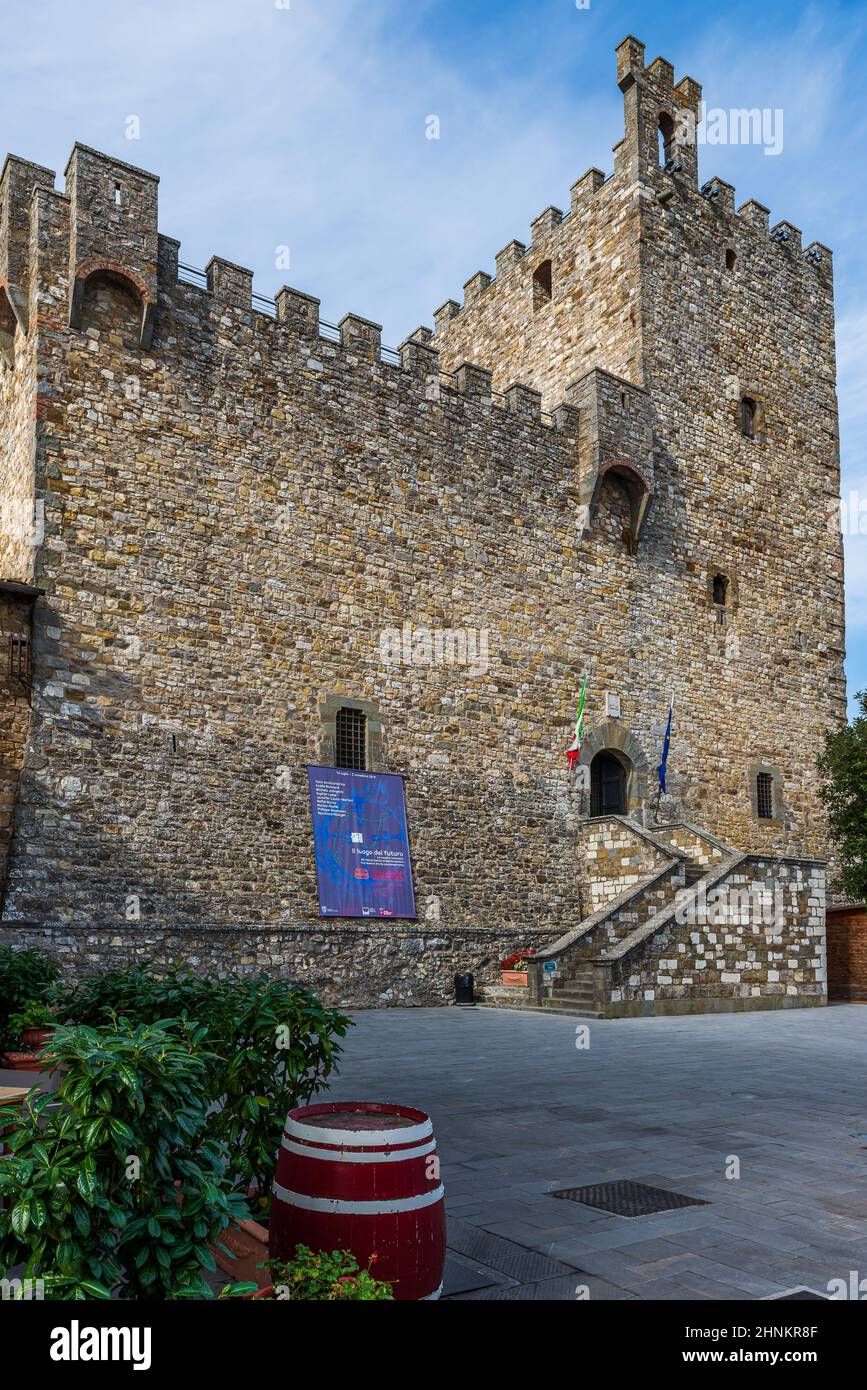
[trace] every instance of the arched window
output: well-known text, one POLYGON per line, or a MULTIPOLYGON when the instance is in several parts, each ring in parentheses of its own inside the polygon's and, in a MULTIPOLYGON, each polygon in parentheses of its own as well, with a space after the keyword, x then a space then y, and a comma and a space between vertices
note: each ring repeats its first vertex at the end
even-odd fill
POLYGON ((717 573, 713 578, 712 583, 712 595, 714 604, 722 607, 726 607, 729 584, 729 580, 725 575, 717 573))
POLYGON ((658 155, 660 167, 664 167, 667 162, 675 156, 675 122, 668 112, 660 112, 658 122, 658 155))
POLYGON ((553 290, 552 263, 550 259, 542 262, 537 266, 533 276, 533 299, 534 311, 551 301, 553 290))
POLYGON ((342 768, 364 770, 366 766, 367 739, 366 734, 366 716, 363 711, 348 707, 342 707, 337 711, 335 733, 335 766, 342 768))

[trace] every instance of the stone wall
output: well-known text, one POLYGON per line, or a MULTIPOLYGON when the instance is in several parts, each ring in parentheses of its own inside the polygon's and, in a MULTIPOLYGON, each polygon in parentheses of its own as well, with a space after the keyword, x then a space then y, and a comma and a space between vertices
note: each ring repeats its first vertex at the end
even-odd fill
POLYGON ((20 649, 13 650, 13 642, 29 642, 31 634, 31 606, 29 600, 3 590, 0 585, 0 911, 2 906, 19 782, 30 724, 30 683, 26 673, 26 657, 20 649))
POLYGON ((726 855, 726 847, 712 837, 694 827, 685 825, 662 825, 653 827, 655 835, 671 847, 673 851, 682 855, 693 865, 706 869, 721 862, 726 855))
POLYGON ((591 168, 572 188, 569 214, 565 219, 559 209, 549 208, 532 223, 530 246, 514 241, 496 256, 496 280, 480 272, 466 283, 463 307, 450 300, 435 314, 435 342, 446 370, 455 371, 465 360, 490 368, 495 391, 504 391, 516 381, 541 391, 544 409, 552 409, 567 396, 567 389, 590 368, 598 366, 637 385, 642 381, 637 317, 641 306, 639 271, 639 226, 629 172, 619 156, 614 177, 606 182, 600 171, 591 168), (541 263, 551 261, 553 278, 551 298, 540 301, 534 294, 534 277, 541 263))
POLYGON ((825 865, 751 856, 717 877, 717 883, 690 908, 668 913, 664 922, 636 933, 635 942, 626 937, 611 955, 609 1015, 620 1016, 713 1010, 785 1007, 827 1003, 827 976, 825 938, 825 865))
POLYGON ((828 908, 826 922, 828 963, 828 980, 829 996, 832 1000, 847 1001, 867 1001, 867 909, 863 903, 828 908))
POLYGON ((500 983, 500 961, 517 950, 551 945, 552 934, 530 929, 526 932, 478 928, 452 932, 404 923, 386 927, 374 923, 352 928, 329 923, 318 929, 256 929, 180 924, 175 928, 141 926, 107 929, 72 926, 50 929, 24 923, 0 928, 0 946, 24 945, 49 952, 59 960, 65 980, 76 980, 110 969, 125 968, 151 961, 156 972, 171 965, 216 975, 255 973, 259 971, 291 979, 315 990, 325 1003, 342 1007, 416 1006, 445 1004, 454 1000, 454 975, 472 971, 478 986, 500 983))
POLYGON ((660 871, 666 864, 669 857, 662 846, 625 821, 609 818, 594 818, 582 826, 580 840, 584 883, 586 887, 585 915, 592 915, 622 894, 636 887, 644 880, 660 871))

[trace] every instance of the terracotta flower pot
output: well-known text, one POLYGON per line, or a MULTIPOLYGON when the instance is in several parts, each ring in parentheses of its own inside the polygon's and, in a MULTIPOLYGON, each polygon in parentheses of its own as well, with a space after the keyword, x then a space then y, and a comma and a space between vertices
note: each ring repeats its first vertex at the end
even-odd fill
POLYGON ((21 1039, 24 1050, 19 1052, 7 1052, 2 1059, 3 1065, 11 1070, 43 1072, 53 1070, 53 1059, 49 1057, 40 1058, 38 1054, 51 1039, 54 1028, 30 1027, 23 1030, 21 1039))
POLYGON ((268 1259, 268 1230, 257 1222, 249 1219, 231 1223, 222 1233, 217 1244, 211 1247, 218 1267, 236 1282, 255 1282, 261 1290, 269 1286, 271 1277, 265 1263, 268 1259))
POLYGON ((501 972, 502 985, 512 987, 527 986, 528 982, 528 972, 522 971, 505 970, 501 972))

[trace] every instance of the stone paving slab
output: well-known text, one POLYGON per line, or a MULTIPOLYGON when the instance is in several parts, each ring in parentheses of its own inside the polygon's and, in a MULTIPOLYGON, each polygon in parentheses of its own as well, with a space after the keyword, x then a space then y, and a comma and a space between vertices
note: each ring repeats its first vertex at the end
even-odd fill
POLYGON ((569 1269, 556 1261, 499 1235, 461 1221, 448 1221, 448 1242, 449 1248, 510 1278, 516 1279, 521 1283, 527 1284, 572 1273, 569 1269))
POLYGON ((457 1258, 503 1282, 452 1297, 506 1300, 575 1299, 575 1281, 587 1283, 592 1297, 755 1300, 804 1284, 823 1292, 831 1278, 867 1277, 867 1096, 861 1082, 867 1038, 867 1009, 844 1004, 826 1009, 664 1019, 588 1021, 590 1048, 577 1051, 571 1019, 488 1010, 416 1009, 358 1013, 330 1099, 353 1095, 420 1105, 432 1114, 443 1167, 451 1243, 457 1258), (702 1198, 709 1206, 628 1219, 552 1198, 550 1190, 626 1178, 702 1198), (724 1176, 731 1155, 740 1161, 740 1178, 724 1176))

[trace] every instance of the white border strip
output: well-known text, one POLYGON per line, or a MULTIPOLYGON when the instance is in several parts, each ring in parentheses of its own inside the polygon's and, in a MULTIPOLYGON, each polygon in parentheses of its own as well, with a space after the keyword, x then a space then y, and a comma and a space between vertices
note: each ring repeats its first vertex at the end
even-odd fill
POLYGON ((408 1124, 406 1128, 385 1130, 355 1131, 325 1128, 304 1124, 287 1116, 284 1135, 320 1144, 333 1144, 345 1147, 406 1144, 419 1142, 431 1136, 433 1132, 431 1119, 419 1124, 408 1124))
POLYGON ((314 1197, 286 1189, 275 1181, 272 1188, 274 1196, 292 1206, 305 1210, 336 1214, 359 1215, 386 1215, 422 1209, 439 1202, 444 1197, 444 1186, 440 1184, 432 1191, 407 1198, 384 1199, 369 1201, 360 1201, 314 1197))
POLYGON ((333 1161, 349 1163, 386 1163, 423 1157, 436 1149, 436 1141, 432 1138, 425 1143, 414 1148, 389 1151, 377 1151, 373 1152, 324 1149, 314 1149, 308 1146, 299 1144, 284 1136, 281 1142, 281 1148, 289 1152, 309 1159, 333 1161))

